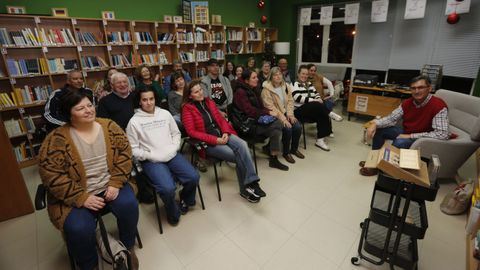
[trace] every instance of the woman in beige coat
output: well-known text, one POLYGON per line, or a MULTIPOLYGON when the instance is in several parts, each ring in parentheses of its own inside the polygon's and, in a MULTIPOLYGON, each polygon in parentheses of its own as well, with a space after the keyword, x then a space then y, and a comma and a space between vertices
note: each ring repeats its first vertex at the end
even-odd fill
POLYGON ((269 111, 270 114, 280 120, 283 124, 283 133, 282 137, 283 149, 283 157, 290 163, 296 163, 292 156, 293 155, 303 160, 304 156, 298 149, 302 129, 301 125, 294 115, 293 108, 294 110, 294 102, 293 102, 291 85, 285 83, 281 70, 277 67, 273 67, 267 79, 264 83, 261 95, 264 105, 269 111))

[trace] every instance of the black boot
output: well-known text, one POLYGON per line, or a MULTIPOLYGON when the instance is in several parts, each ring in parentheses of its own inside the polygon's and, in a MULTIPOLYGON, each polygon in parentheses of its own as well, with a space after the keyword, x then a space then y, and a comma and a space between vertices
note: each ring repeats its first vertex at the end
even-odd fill
POLYGON ((284 171, 288 171, 289 169, 289 167, 283 164, 278 160, 277 156, 270 156, 269 162, 269 166, 273 168, 276 168, 284 171))

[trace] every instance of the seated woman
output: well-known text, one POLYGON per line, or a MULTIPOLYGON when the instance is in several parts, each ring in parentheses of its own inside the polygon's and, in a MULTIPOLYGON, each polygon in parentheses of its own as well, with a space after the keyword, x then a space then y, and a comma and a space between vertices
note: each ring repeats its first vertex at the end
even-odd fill
POLYGON ((134 269, 138 269, 138 260, 134 251, 135 237, 139 213, 137 201, 135 195, 136 186, 131 178, 132 163, 130 146, 123 130, 114 122, 108 119, 96 118, 95 109, 90 96, 81 91, 70 91, 61 98, 61 106, 62 114, 66 116, 67 122, 64 126, 56 128, 46 138, 42 144, 39 154, 39 172, 43 183, 47 190, 48 212, 53 225, 63 232, 68 249, 81 269, 93 269, 97 267, 98 263, 96 244, 96 215, 104 209, 110 210, 117 219, 120 240, 131 253, 134 269))
POLYGON ((171 90, 168 94, 168 108, 173 117, 177 124, 180 130, 184 128, 181 122, 181 107, 183 96, 183 92, 186 85, 184 75, 180 70, 180 72, 176 72, 172 74, 171 86, 171 90))
POLYGON ((235 75, 235 66, 232 61, 227 61, 225 65, 225 71, 223 72, 223 76, 229 79, 229 81, 230 81, 234 80, 236 76, 235 75))
POLYGON ((259 178, 255 171, 254 165, 246 142, 237 136, 235 131, 220 113, 215 104, 212 100, 204 96, 199 80, 193 80, 185 90, 183 96, 182 121, 188 135, 192 138, 206 143, 208 148, 200 152, 200 156, 204 158, 208 155, 223 160, 236 163, 236 171, 240 188, 240 195, 250 202, 259 202, 261 197, 266 196, 265 192, 259 186, 259 178))
POLYGON ((294 117, 294 108, 291 85, 286 83, 283 77, 283 74, 279 67, 273 67, 267 79, 263 85, 263 90, 261 93, 261 98, 265 107, 268 109, 270 114, 280 120, 283 125, 282 144, 283 142, 283 156, 289 163, 295 163, 292 154, 301 159, 305 158, 303 154, 298 150, 299 142, 302 131, 302 127, 298 120, 294 117))
POLYGON ((332 82, 322 75, 317 73, 317 68, 315 64, 307 64, 308 72, 308 78, 309 82, 313 84, 314 87, 320 95, 326 107, 329 112, 329 117, 336 121, 342 121, 343 117, 333 112, 333 108, 335 105, 333 99, 335 92, 334 86, 333 86, 332 82), (324 85, 327 86, 328 93, 325 92, 324 85))
POLYGON ((150 179, 155 189, 163 200, 167 214, 167 220, 171 225, 175 225, 179 223, 180 214, 186 214, 190 206, 194 206, 195 202, 196 188, 199 181, 199 175, 191 163, 184 158, 183 155, 177 152, 180 146, 181 134, 171 114, 167 111, 157 106, 159 100, 156 91, 151 87, 146 87, 136 91, 134 99, 135 114, 130 120, 126 130, 132 148, 133 156, 142 162, 143 170, 150 179), (184 186, 180 194, 180 208, 175 201, 175 178, 184 186))
MULTIPOLYGON (((257 73, 247 69, 242 74, 242 78, 237 85, 237 89, 234 90, 234 108, 232 112, 233 114, 238 113, 246 117, 239 116, 242 118, 251 118, 255 120, 255 123, 249 133, 248 136, 263 136, 269 138, 269 152, 270 150, 269 166, 275 168, 286 171, 288 170, 288 166, 281 163, 278 158, 281 148, 281 142, 283 123, 276 118, 273 118, 273 122, 266 124, 261 124, 259 118, 268 115, 269 117, 269 110, 264 107, 262 101, 257 96, 255 92, 258 85, 258 80, 257 73)), ((239 127, 235 127, 240 131, 239 127)))
MULTIPOLYGON (((137 82, 136 89, 143 89, 147 86, 150 86, 154 88, 154 89, 157 93, 159 100, 158 102, 163 102, 166 98, 164 92, 159 83, 160 75, 158 74, 155 75, 149 67, 145 66, 139 66, 135 71, 135 75, 137 82)), ((162 105, 166 105, 165 103, 162 105)))
POLYGON ((332 125, 329 116, 329 112, 325 106, 321 97, 313 86, 308 80, 308 69, 306 65, 301 65, 298 70, 297 80, 294 84, 292 93, 293 95, 295 109, 294 114, 297 119, 302 122, 312 122, 316 123, 317 131, 317 139, 315 145, 325 151, 330 151, 330 149, 326 143, 324 138, 328 136, 332 133, 332 125))
POLYGON ((245 68, 241 65, 237 65, 239 66, 235 66, 235 78, 229 82, 231 82, 231 84, 232 90, 236 89, 237 86, 236 86, 241 78, 241 74, 243 73, 244 69, 245 68))

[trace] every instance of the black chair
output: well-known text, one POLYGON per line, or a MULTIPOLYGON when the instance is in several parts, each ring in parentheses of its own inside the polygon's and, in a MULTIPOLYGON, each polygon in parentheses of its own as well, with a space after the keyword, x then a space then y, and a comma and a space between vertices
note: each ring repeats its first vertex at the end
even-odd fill
MULTIPOLYGON (((145 182, 148 188, 150 188, 151 192, 153 192, 154 196, 154 201, 156 212, 157 220, 159 228, 160 234, 163 234, 163 229, 161 220, 160 207, 159 205, 157 193, 149 177, 143 172, 143 167, 142 169, 141 163, 134 159, 133 164, 134 164, 132 172, 135 176, 135 177, 139 178, 145 182)), ((197 185, 197 188, 201 203, 202 207, 202 210, 205 210, 205 207, 200 185, 197 185)))
MULTIPOLYGON (((35 196, 35 209, 38 211, 43 209, 46 208, 47 204, 47 191, 46 187, 42 184, 37 185, 37 190, 35 196)), ((111 212, 107 210, 103 211, 100 211, 97 216, 96 218, 100 225, 100 229, 106 234, 106 232, 102 218, 102 216, 107 214, 111 212)), ((75 270, 76 268, 76 264, 74 259, 67 245, 67 250, 69 258, 70 266, 71 270, 75 270)), ((144 247, 137 229, 136 234, 137 242, 140 249, 144 247)), ((131 269, 131 260, 129 255, 128 257, 128 263, 131 269)))

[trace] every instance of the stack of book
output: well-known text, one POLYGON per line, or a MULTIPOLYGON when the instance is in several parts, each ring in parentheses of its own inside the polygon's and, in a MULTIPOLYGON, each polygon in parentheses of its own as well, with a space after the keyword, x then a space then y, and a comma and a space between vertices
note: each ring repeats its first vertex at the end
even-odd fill
POLYGON ((96 45, 100 43, 93 34, 94 33, 88 32, 83 32, 79 30, 76 30, 76 37, 78 42, 83 45, 96 45))
POLYGON ((227 40, 232 41, 242 41, 243 37, 243 32, 241 31, 232 30, 228 30, 227 33, 227 40))
POLYGON ((37 58, 35 59, 21 59, 17 60, 13 59, 7 59, 7 67, 11 76, 13 77, 22 76, 34 75, 47 74, 48 72, 48 66, 46 60, 43 58, 37 58))
POLYGON ((48 66, 51 74, 52 73, 64 73, 73 70, 78 69, 77 60, 75 59, 69 59, 65 60, 64 58, 51 58, 53 59, 48 59, 48 66))
POLYGON ((103 58, 98 56, 82 56, 81 59, 82 65, 84 68, 85 69, 91 69, 108 67, 109 66, 103 58))
POLYGON ((189 44, 194 42, 193 37, 193 33, 191 32, 187 32, 184 30, 178 29, 177 32, 177 41, 178 43, 182 43, 189 44))
POLYGON ((135 32, 136 40, 139 43, 144 43, 149 44, 154 43, 154 41, 150 33, 148 32, 135 32))
POLYGON ((196 61, 199 62, 205 62, 209 60, 208 51, 201 51, 197 50, 195 51, 196 57, 196 61))
POLYGON ((213 31, 211 32, 212 38, 212 42, 215 43, 224 43, 225 39, 224 37, 224 33, 222 32, 217 32, 213 31))
POLYGON ((118 31, 119 32, 108 32, 107 37, 108 42, 111 43, 119 44, 124 43, 130 44, 132 40, 131 37, 130 32, 126 31, 122 32, 118 31))
POLYGON ((255 30, 249 30, 247 34, 248 34, 248 40, 251 41, 260 41, 261 39, 261 31, 257 29, 255 30))
POLYGON ((163 51, 159 53, 159 64, 164 65, 169 64, 168 60, 166 56, 165 51, 164 53, 163 51))
POLYGON ((194 52, 193 50, 188 51, 190 52, 179 51, 179 57, 182 63, 188 63, 193 62, 195 61, 194 52))
POLYGON ((220 49, 216 49, 218 50, 212 50, 211 54, 211 58, 218 59, 216 60, 221 60, 225 58, 224 51, 220 49))
POLYGON ((124 54, 116 54, 118 55, 113 55, 111 56, 112 64, 113 66, 118 67, 130 67, 131 65, 131 59, 128 59, 126 55, 124 54))
POLYGON ((157 35, 158 43, 162 44, 169 43, 173 43, 175 40, 175 35, 171 33, 157 33, 157 35))

